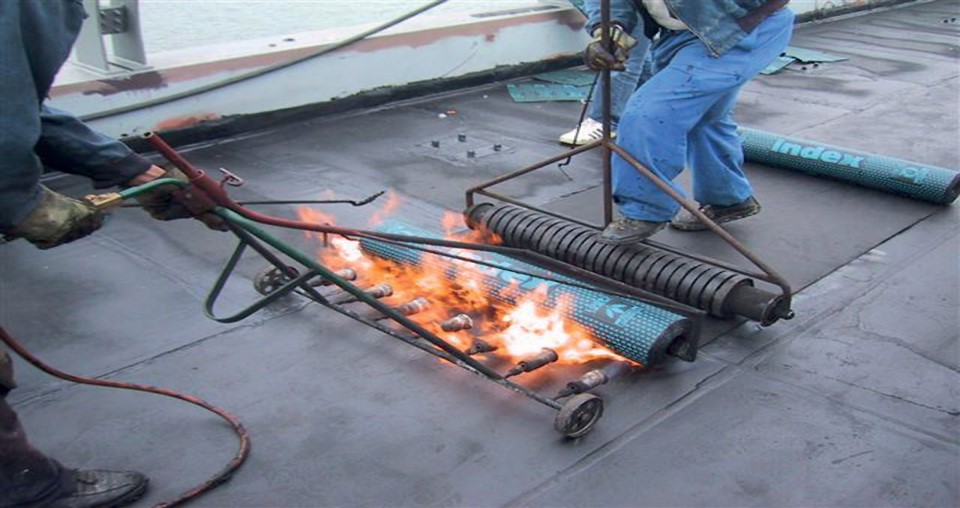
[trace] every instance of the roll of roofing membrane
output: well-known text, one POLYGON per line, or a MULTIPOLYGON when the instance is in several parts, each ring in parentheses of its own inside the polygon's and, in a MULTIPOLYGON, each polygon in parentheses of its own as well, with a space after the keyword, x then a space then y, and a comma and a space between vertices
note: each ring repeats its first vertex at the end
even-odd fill
MULTIPOLYGON (((478 251, 468 251, 435 247, 430 249, 484 262, 491 266, 450 259, 404 246, 364 238, 360 240, 360 246, 366 253, 401 264, 417 266, 440 266, 445 277, 454 280, 464 276, 478 277, 492 299, 511 305, 515 305, 534 292, 546 289, 545 308, 557 308, 563 300, 569 303, 561 307, 566 317, 592 330, 595 341, 624 357, 644 365, 651 365, 663 359, 676 343, 683 342, 684 358, 692 362, 696 351, 693 322, 685 316, 641 301, 609 294, 579 286, 566 285, 561 281, 572 279, 552 274, 539 267, 502 255, 478 251), (552 280, 532 276, 537 274, 549 275, 552 280), (470 270, 465 273, 459 268, 468 263, 470 270)), ((427 231, 395 221, 390 221, 376 228, 384 232, 426 237, 438 236, 427 231)))
POLYGON ((960 193, 960 172, 944 168, 834 146, 821 143, 748 128, 741 128, 739 132, 742 140, 746 160, 770 166, 843 181, 920 200, 946 205, 955 201, 960 193))

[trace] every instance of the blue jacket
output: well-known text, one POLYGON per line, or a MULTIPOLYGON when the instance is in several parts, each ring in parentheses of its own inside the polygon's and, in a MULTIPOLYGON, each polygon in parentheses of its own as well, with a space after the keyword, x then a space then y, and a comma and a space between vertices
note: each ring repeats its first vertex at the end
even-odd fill
POLYGON ((70 114, 43 105, 56 74, 67 58, 85 17, 81 0, 0 0, 0 130, 0 205, 0 233, 7 231, 24 220, 40 202, 39 182, 44 168, 89 177, 98 189, 125 182, 148 169, 152 163, 130 150, 126 145, 91 129, 70 114))
MULTIPOLYGON (((767 17, 788 4, 790 0, 664 0, 672 15, 687 25, 690 29, 707 47, 713 55, 719 57, 735 46, 767 17)), ((611 0, 611 20, 623 26, 628 32, 632 31, 638 21, 642 19, 646 35, 651 38, 661 29, 642 6, 642 0, 611 0)), ((599 24, 601 19, 599 11, 592 11, 589 23, 593 26, 599 24)))

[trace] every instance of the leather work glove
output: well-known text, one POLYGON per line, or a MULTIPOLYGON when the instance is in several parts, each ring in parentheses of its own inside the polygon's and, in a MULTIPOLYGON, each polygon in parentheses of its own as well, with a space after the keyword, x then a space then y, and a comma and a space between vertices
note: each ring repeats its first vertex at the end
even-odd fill
POLYGON ((40 249, 49 249, 87 236, 100 228, 103 222, 103 214, 91 204, 61 195, 41 185, 42 199, 40 204, 24 221, 17 225, 7 234, 7 238, 24 238, 40 249))
MULTIPOLYGON (((229 229, 220 217, 212 213, 207 213, 196 215, 188 210, 185 206, 176 200, 173 193, 181 188, 173 184, 163 185, 153 190, 136 197, 137 201, 141 204, 144 210, 157 220, 166 221, 188 218, 195 218, 203 223, 212 230, 225 231, 229 229)), ((126 189, 158 178, 173 178, 188 181, 187 177, 177 167, 165 170, 155 178, 143 181, 133 180, 124 185, 126 189)), ((163 170, 155 165, 151 170, 157 169, 163 170)))
POLYGON ((637 40, 624 31, 621 26, 614 24, 609 27, 608 31, 614 50, 612 54, 603 44, 603 27, 599 26, 592 31, 593 40, 586 48, 584 58, 586 65, 594 71, 611 70, 624 70, 624 63, 628 59, 630 50, 637 44, 637 40))

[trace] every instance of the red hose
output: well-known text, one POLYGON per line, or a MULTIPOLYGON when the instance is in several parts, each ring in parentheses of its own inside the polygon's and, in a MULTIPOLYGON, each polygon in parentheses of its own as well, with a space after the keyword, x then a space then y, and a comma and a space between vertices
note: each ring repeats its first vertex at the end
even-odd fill
POLYGON ((200 190, 216 204, 233 211, 249 219, 260 223, 279 227, 350 236, 355 236, 362 231, 326 224, 320 224, 288 219, 264 214, 242 206, 231 198, 220 183, 206 175, 204 171, 194 166, 174 149, 165 142, 158 134, 152 133, 146 133, 142 136, 167 159, 187 176, 191 184, 200 190))
POLYGON ((142 136, 168 160, 185 174, 193 188, 191 192, 194 203, 185 204, 187 209, 193 209, 197 206, 209 206, 210 209, 200 210, 200 213, 208 212, 217 205, 226 208, 252 221, 276 227, 352 237, 362 237, 403 242, 413 241, 424 244, 454 248, 462 248, 482 250, 487 246, 453 240, 416 237, 405 235, 346 228, 332 225, 295 220, 264 214, 245 207, 233 200, 225 190, 224 185, 206 175, 204 171, 194 166, 155 133, 147 133, 142 136))
POLYGON ((249 454, 251 444, 249 434, 236 416, 221 408, 194 396, 163 388, 126 382, 105 380, 74 375, 55 368, 45 363, 31 353, 0 326, 0 340, 25 360, 49 375, 68 381, 80 384, 145 392, 161 395, 184 401, 200 407, 214 413, 226 421, 233 429, 239 440, 238 450, 234 458, 223 468, 205 482, 197 486, 173 499, 159 503, 154 507, 161 508, 177 506, 192 500, 229 480, 232 475, 244 462, 249 454))

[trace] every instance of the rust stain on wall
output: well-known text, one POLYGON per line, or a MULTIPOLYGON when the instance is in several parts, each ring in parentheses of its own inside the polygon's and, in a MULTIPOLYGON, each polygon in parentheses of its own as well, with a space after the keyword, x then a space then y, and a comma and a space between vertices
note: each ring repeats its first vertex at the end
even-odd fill
POLYGON ((156 89, 165 87, 166 83, 164 75, 155 71, 150 71, 131 75, 116 79, 105 79, 94 82, 95 88, 81 91, 85 95, 91 95, 95 94, 107 96, 126 91, 142 89, 156 89))
MULTIPOLYGON (((210 76, 217 73, 250 70, 303 58, 329 45, 319 45, 310 47, 240 57, 184 66, 160 71, 152 71, 116 79, 105 79, 57 86, 49 93, 53 97, 76 94, 109 96, 117 93, 141 90, 156 90, 177 83, 210 76)), ((569 10, 498 19, 463 25, 378 37, 361 41, 345 50, 364 53, 399 47, 415 48, 432 44, 453 37, 483 37, 486 42, 495 42, 499 32, 505 28, 528 25, 533 23, 552 22, 567 26, 573 31, 579 30, 585 21, 577 11, 569 10)))
POLYGON ((219 115, 214 113, 207 113, 203 114, 193 115, 188 116, 171 118, 162 121, 156 124, 154 128, 155 131, 167 131, 181 129, 191 127, 206 121, 214 120, 220 117, 219 115))

